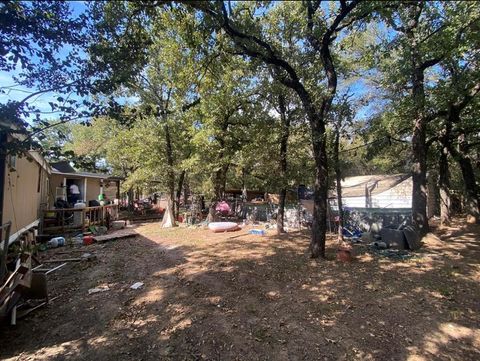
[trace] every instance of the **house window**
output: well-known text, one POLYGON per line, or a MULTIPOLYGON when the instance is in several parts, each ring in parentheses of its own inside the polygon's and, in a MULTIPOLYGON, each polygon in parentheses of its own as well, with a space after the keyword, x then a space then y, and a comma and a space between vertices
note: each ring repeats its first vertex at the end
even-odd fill
POLYGON ((16 170, 16 164, 17 156, 15 155, 9 155, 8 158, 8 165, 11 170, 16 170))

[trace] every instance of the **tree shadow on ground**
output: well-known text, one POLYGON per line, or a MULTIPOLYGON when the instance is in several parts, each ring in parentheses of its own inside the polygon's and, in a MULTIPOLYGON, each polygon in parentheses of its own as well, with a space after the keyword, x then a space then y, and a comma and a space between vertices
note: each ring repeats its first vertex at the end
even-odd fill
MULTIPOLYGON (((405 261, 388 259, 367 253, 362 253, 354 263, 308 259, 308 232, 300 232, 263 237, 241 233, 212 234, 205 230, 179 229, 166 231, 150 226, 138 228, 139 238, 94 246, 99 260, 83 269, 73 270, 65 277, 59 272, 52 281, 55 292, 62 293, 62 303, 54 305, 21 322, 16 329, 3 329, 0 357, 22 360, 263 360, 383 360, 478 359, 480 342, 479 319, 479 267, 478 228, 472 226, 455 235, 445 233, 445 239, 431 241, 414 258, 405 261), (88 288, 108 283, 111 291, 87 296, 88 288), (137 280, 145 283, 145 288, 135 291, 128 287, 137 280)), ((330 242, 326 251, 333 257, 335 244, 330 242)))

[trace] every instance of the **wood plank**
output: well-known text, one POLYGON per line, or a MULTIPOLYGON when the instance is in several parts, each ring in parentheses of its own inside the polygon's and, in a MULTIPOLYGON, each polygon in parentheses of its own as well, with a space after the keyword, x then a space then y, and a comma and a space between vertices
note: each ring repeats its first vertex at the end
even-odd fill
POLYGON ((0 305, 3 301, 4 303, 5 298, 9 296, 17 286, 19 283, 21 279, 22 275, 18 273, 13 273, 9 279, 2 287, 0 290, 0 305))
POLYGON ((139 235, 134 231, 129 231, 131 232, 112 233, 114 234, 93 237, 94 241, 101 243, 126 238, 133 237, 139 235))
POLYGON ((58 259, 54 259, 42 261, 45 263, 53 263, 70 262, 79 262, 91 259, 91 258, 86 257, 83 257, 79 258, 72 258, 58 259))
POLYGON ((48 270, 45 274, 48 274, 57 270, 65 266, 68 263, 62 263, 62 264, 52 269, 48 270))
POLYGON ((33 272, 29 271, 27 273, 23 275, 23 276, 18 283, 17 288, 16 286, 15 290, 19 289, 22 290, 26 290, 30 289, 31 285, 32 277, 32 273, 33 272))
POLYGON ((23 311, 24 312, 19 312, 17 319, 18 317, 18 319, 22 318, 26 316, 30 313, 34 311, 39 308, 51 303, 52 302, 56 299, 60 297, 61 296, 57 296, 49 300, 43 302, 34 307, 31 308, 23 311))

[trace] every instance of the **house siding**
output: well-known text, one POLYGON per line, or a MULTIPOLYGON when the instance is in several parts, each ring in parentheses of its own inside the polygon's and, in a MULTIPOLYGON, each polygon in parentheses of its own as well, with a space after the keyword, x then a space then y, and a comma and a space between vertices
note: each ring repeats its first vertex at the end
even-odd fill
POLYGON ((49 188, 49 195, 50 193, 49 202, 49 207, 53 208, 53 205, 56 200, 56 188, 62 186, 64 177, 63 175, 53 174, 52 173, 50 177, 49 188))
POLYGON ((100 192, 100 179, 96 178, 87 178, 87 189, 86 200, 88 205, 88 201, 95 200, 97 200, 100 192))
MULTIPOLYGON (((347 197, 343 198, 342 196, 343 206, 346 207, 357 208, 361 208, 366 206, 366 201, 364 196, 362 197, 347 197)), ((335 199, 335 203, 336 205, 336 201, 335 199)))
MULTIPOLYGON (((63 183, 63 178, 71 179, 75 179, 79 180, 80 186, 81 197, 88 205, 88 201, 97 200, 100 193, 101 187, 101 178, 97 178, 81 176, 73 174, 69 175, 65 174, 51 174, 50 190, 51 198, 50 207, 52 207, 55 200, 55 195, 56 187, 60 187, 63 183), (86 193, 84 188, 85 184, 85 178, 87 186, 86 193)), ((116 182, 104 180, 104 192, 109 200, 112 200, 116 198, 117 190, 116 182)))
POLYGON ((47 205, 49 192, 48 190, 49 174, 39 163, 26 156, 21 157, 17 157, 16 162, 15 170, 11 170, 7 163, 6 165, 4 183, 4 189, 3 212, 2 217, 4 223, 10 221, 12 222, 10 234, 13 234, 39 219, 40 208, 47 205))

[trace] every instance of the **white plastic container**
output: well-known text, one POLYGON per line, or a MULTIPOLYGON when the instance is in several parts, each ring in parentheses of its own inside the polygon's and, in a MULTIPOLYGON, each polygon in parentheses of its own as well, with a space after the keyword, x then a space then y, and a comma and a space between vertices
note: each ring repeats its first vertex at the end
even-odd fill
POLYGON ((60 246, 64 246, 65 244, 65 238, 63 237, 54 237, 47 242, 47 246, 50 248, 56 248, 60 246))
MULTIPOLYGON (((81 226, 83 222, 83 212, 77 211, 75 211, 74 214, 74 225, 77 226, 81 226)), ((80 203, 76 203, 74 206, 75 209, 81 209, 86 208, 86 204, 82 202, 78 202, 80 203)))

